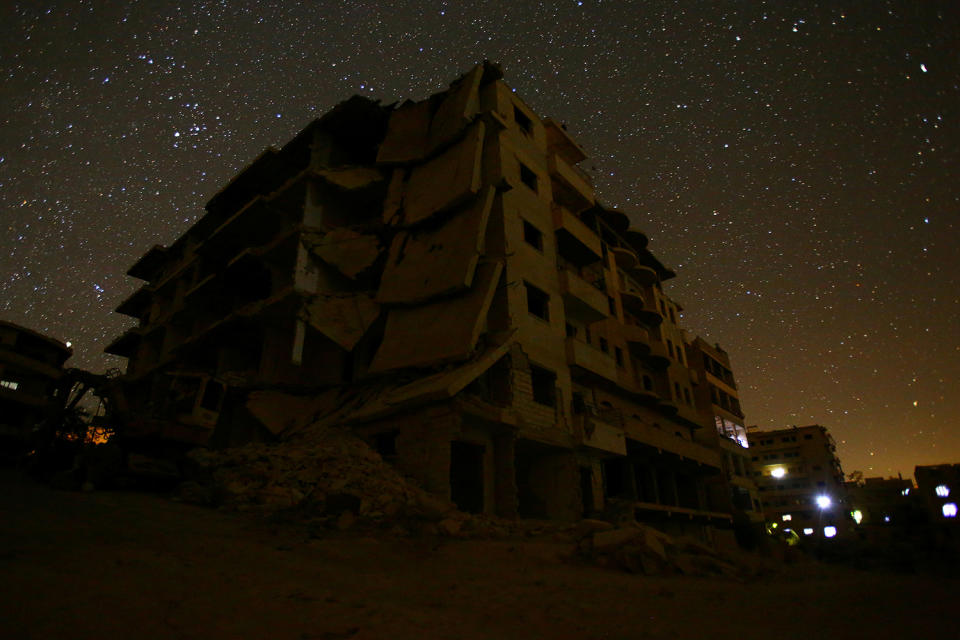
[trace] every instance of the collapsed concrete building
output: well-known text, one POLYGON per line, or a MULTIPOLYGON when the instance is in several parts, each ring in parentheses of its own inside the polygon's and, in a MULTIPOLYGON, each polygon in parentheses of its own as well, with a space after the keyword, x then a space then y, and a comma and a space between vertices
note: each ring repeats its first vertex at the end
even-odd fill
POLYGON ((678 307, 661 285, 675 275, 648 250, 648 238, 623 213, 597 203, 590 178, 576 165, 587 157, 562 124, 536 115, 502 79, 498 67, 484 62, 429 99, 386 106, 358 96, 340 104, 279 150, 268 149, 208 202, 205 215, 171 246, 151 248, 127 273, 147 282, 116 309, 139 321, 106 349, 129 360, 124 382, 129 412, 146 428, 218 447, 290 435, 310 420, 349 425, 404 474, 468 512, 570 520, 607 508, 612 500, 628 506, 639 520, 695 527, 731 521, 729 505, 712 505, 707 484, 723 478, 722 454, 715 440, 697 438, 698 431, 714 428, 710 411, 697 406, 699 379, 688 360, 678 307))

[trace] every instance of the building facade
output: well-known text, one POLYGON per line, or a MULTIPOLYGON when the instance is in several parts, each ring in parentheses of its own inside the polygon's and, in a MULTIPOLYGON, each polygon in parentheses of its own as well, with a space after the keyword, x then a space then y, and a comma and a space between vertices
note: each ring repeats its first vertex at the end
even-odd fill
POLYGON ((752 430, 748 431, 753 469, 767 519, 779 527, 793 530, 798 536, 833 537, 849 529, 843 471, 836 453, 836 444, 826 428, 819 425, 812 425, 767 431, 752 430))
POLYGON ((18 449, 25 444, 31 430, 51 414, 58 401, 55 397, 58 389, 58 382, 64 375, 63 365, 73 353, 69 345, 16 324, 0 321, 0 436, 5 442, 4 448, 10 451, 18 449))
POLYGON ((264 400, 277 389, 301 399, 296 412, 316 421, 350 425, 404 473, 468 511, 571 520, 618 505, 645 520, 692 528, 731 522, 726 503, 712 503, 708 485, 724 473, 724 454, 716 442, 696 436, 703 430, 716 431, 709 409, 697 405, 702 381, 688 357, 677 305, 663 285, 675 275, 649 251, 647 237, 622 213, 597 202, 590 178, 576 166, 587 156, 559 122, 538 117, 503 81, 498 67, 485 62, 427 100, 387 107, 358 96, 340 104, 279 150, 267 150, 207 203, 205 215, 171 246, 151 248, 127 273, 146 282, 116 309, 138 321, 106 349, 129 360, 124 382, 128 415, 145 428, 172 431, 198 442, 238 443, 246 439, 284 436, 296 421, 278 419, 279 406, 264 400))
POLYGON ((697 431, 697 440, 707 446, 719 448, 721 452, 723 474, 711 482, 712 503, 724 506, 722 510, 741 515, 750 522, 757 523, 764 521, 762 505, 752 466, 750 449, 738 392, 728 353, 718 345, 711 345, 699 336, 686 344, 686 354, 694 377, 695 403, 700 408, 704 420, 713 427, 697 431))

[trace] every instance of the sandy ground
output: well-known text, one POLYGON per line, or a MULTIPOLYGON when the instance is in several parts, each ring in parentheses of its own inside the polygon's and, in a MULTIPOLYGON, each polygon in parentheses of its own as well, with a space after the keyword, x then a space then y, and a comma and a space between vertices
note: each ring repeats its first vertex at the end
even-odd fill
POLYGON ((956 600, 960 580, 863 572, 812 563, 788 566, 770 576, 744 583, 723 579, 642 577, 560 560, 569 545, 546 540, 493 541, 400 539, 347 536, 312 538, 300 527, 178 503, 160 496, 121 492, 57 492, 5 471, 0 476, 0 635, 5 639, 168 638, 373 639, 386 638, 598 638, 744 638, 956 638, 956 600))

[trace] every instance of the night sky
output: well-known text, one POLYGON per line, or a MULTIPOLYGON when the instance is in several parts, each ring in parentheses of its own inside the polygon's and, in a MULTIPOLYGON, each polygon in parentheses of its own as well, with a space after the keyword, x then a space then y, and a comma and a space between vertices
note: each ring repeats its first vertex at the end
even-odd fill
POLYGON ((685 308, 683 325, 728 349, 749 423, 766 428, 821 423, 833 432, 845 470, 874 475, 912 474, 913 465, 960 461, 960 5, 955 1, 765 2, 471 2, 276 2, 37 2, 4 2, 0 14, 0 106, 0 210, 5 230, 0 247, 0 317, 73 342, 71 365, 100 371, 123 363, 101 351, 133 321, 111 311, 140 284, 124 271, 153 244, 169 244, 202 215, 204 203, 269 145, 281 146, 314 118, 355 93, 391 102, 425 98, 484 58, 503 64, 506 79, 538 114, 561 120, 592 156, 581 165, 593 175, 599 199, 626 212, 651 238, 651 249, 679 274, 666 288, 685 308))

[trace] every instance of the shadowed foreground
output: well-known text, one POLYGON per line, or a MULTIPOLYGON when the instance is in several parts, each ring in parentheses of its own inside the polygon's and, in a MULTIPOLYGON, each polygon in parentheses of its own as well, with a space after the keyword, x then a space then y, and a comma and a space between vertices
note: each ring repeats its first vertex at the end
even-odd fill
POLYGON ((954 633, 952 596, 960 585, 956 579, 860 572, 810 563, 789 566, 747 584, 724 579, 642 577, 559 560, 571 545, 547 540, 433 540, 345 536, 310 538, 301 526, 282 525, 178 503, 157 496, 117 492, 76 493, 52 491, 6 472, 0 478, 0 615, 4 638, 274 638, 278 639, 393 638, 692 638, 931 637, 954 633))

